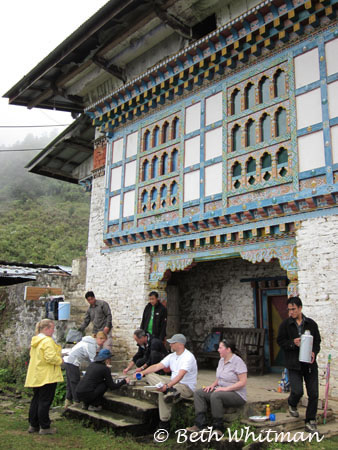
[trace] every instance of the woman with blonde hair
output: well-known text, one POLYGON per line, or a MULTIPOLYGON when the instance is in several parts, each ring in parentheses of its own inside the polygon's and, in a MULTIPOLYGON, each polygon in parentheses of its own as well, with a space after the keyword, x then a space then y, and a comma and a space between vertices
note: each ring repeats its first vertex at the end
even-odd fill
POLYGON ((79 406, 79 401, 76 392, 76 388, 80 380, 80 365, 84 362, 93 362, 97 353, 102 347, 104 343, 107 339, 107 335, 102 331, 98 331, 94 336, 84 336, 81 341, 76 344, 71 350, 68 356, 64 356, 67 384, 66 393, 65 408, 68 408, 74 401, 74 406, 79 406))
POLYGON ((29 421, 30 425, 28 431, 30 433, 39 432, 39 435, 54 434, 57 430, 50 428, 49 410, 54 398, 57 382, 62 382, 63 378, 61 370, 62 359, 61 354, 61 347, 55 343, 52 337, 55 327, 54 322, 49 319, 44 319, 37 323, 35 330, 35 336, 31 339, 30 358, 25 384, 25 387, 29 387, 33 388, 33 397, 31 401, 29 412, 29 421))

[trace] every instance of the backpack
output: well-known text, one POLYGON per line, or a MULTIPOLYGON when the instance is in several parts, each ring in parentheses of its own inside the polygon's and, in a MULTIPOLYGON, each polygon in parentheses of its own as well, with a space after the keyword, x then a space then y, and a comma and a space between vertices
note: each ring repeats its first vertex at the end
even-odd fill
POLYGON ((53 320, 58 320, 58 305, 59 303, 64 301, 64 296, 51 296, 50 298, 45 304, 46 318, 53 320))
POLYGON ((210 333, 206 338, 203 345, 203 350, 204 352, 208 352, 217 351, 218 346, 220 341, 221 335, 221 333, 219 332, 213 332, 215 333, 210 333))

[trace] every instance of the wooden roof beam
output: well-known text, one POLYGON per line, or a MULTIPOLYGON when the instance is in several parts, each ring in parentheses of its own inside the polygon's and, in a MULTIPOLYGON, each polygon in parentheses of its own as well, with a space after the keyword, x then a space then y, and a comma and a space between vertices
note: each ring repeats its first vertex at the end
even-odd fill
POLYGON ((119 79, 124 83, 126 82, 126 77, 123 70, 119 67, 113 64, 109 64, 104 58, 98 55, 94 55, 92 59, 93 63, 107 72, 115 77, 119 79))

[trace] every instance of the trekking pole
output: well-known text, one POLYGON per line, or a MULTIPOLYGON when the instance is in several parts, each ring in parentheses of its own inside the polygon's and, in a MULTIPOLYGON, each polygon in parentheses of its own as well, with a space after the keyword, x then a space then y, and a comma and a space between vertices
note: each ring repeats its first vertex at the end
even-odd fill
POLYGON ((330 371, 331 358, 331 354, 329 354, 328 359, 328 361, 326 371, 326 380, 325 397, 324 416, 323 424, 326 424, 327 411, 328 405, 329 385, 330 371))

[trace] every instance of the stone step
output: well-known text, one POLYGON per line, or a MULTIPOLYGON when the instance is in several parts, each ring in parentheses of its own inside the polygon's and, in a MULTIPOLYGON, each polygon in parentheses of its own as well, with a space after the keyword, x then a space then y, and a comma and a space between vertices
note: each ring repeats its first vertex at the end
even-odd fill
POLYGON ((151 424, 145 423, 141 420, 104 409, 99 412, 95 412, 76 407, 72 405, 64 412, 64 416, 82 420, 80 421, 87 421, 93 424, 95 429, 109 428, 114 430, 118 434, 130 433, 139 436, 149 433, 151 430, 151 424))
MULTIPOLYGON (((146 400, 141 400, 117 394, 113 392, 109 392, 104 395, 104 409, 112 411, 117 411, 121 414, 139 419, 145 423, 154 423, 154 426, 158 421, 158 410, 157 406, 151 403, 146 400)), ((120 394, 121 389, 119 389, 120 394)))

